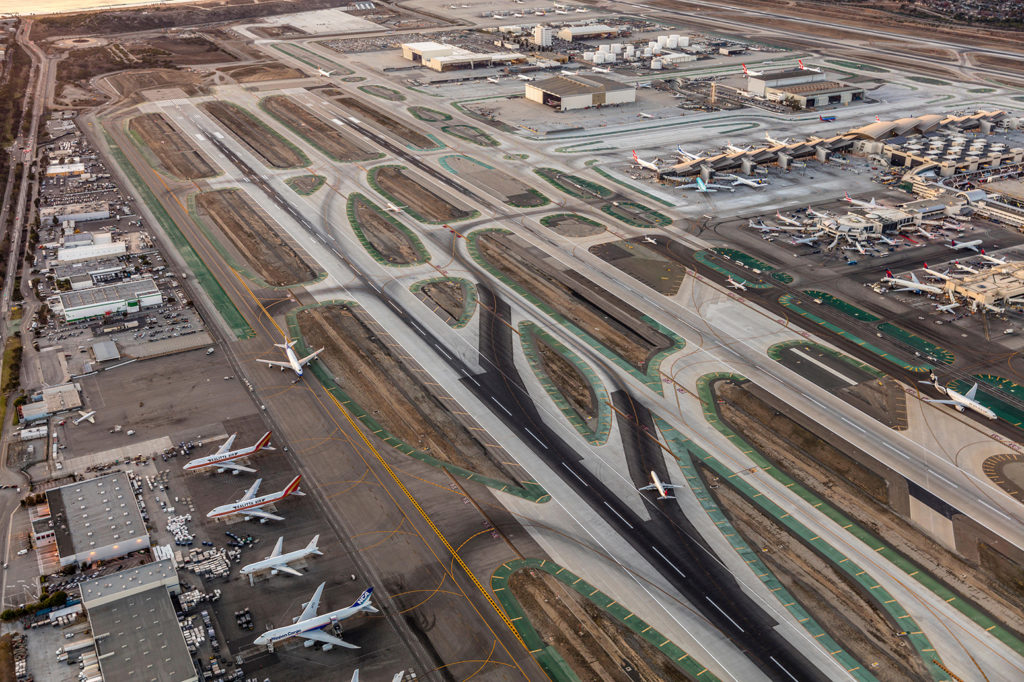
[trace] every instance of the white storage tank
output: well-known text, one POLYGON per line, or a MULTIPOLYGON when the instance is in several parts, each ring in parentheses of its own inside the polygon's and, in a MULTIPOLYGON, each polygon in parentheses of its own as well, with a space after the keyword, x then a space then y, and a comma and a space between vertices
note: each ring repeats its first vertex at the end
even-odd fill
POLYGON ((643 56, 647 58, 649 58, 653 56, 653 49, 650 47, 644 48, 643 55, 643 56))
POLYGON ((656 47, 658 47, 658 45, 657 41, 649 41, 648 44, 648 48, 652 49, 656 47))
POLYGON ((666 47, 670 49, 678 49, 678 36, 674 35, 670 35, 666 43, 666 47))
POLYGON ((668 36, 663 35, 657 37, 657 46, 662 48, 666 47, 668 40, 668 36))
POLYGON ((662 52, 662 48, 657 46, 655 46, 652 51, 654 55, 660 55, 662 52))
POLYGON ((651 70, 662 70, 662 61, 659 59, 653 59, 650 66, 651 70))
POLYGON ((611 46, 611 52, 614 54, 621 54, 623 50, 623 45, 620 43, 612 43, 611 46))
POLYGON ((595 52, 593 51, 587 51, 583 53, 584 60, 590 62, 594 61, 595 57, 595 52))
POLYGON ((613 54, 608 54, 610 55, 606 55, 605 63, 615 63, 617 60, 617 55, 613 54))
POLYGON ((599 46, 598 51, 602 53, 610 53, 610 45, 606 44, 603 44, 599 46))
POLYGON ((594 64, 603 64, 609 55, 603 52, 594 53, 592 60, 594 64))
POLYGON ((690 47, 690 36, 678 36, 678 47, 682 48, 683 47, 690 47))

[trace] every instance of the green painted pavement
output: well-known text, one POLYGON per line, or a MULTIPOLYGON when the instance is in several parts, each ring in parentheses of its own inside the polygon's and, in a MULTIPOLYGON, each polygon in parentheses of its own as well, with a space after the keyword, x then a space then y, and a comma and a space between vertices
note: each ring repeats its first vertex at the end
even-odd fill
MULTIPOLYGON (((989 408, 1001 419, 1014 426, 1020 427, 1024 422, 1024 412, 1018 407, 1001 399, 985 388, 986 384, 1007 392, 1019 398, 1024 398, 1019 391, 1022 387, 1007 379, 992 375, 974 375, 980 384, 975 398, 983 405, 989 408)), ((974 384, 965 380, 955 379, 947 382, 948 386, 961 393, 966 393, 974 384)))
POLYGON ((509 578, 516 572, 522 570, 541 570, 551 575, 644 639, 692 677, 711 682, 718 682, 718 678, 699 662, 615 600, 567 569, 549 560, 531 559, 521 559, 504 563, 492 574, 491 587, 493 593, 525 642, 529 650, 553 682, 579 682, 578 677, 553 647, 547 646, 530 623, 524 611, 509 587, 509 578))
POLYGON ((457 124, 453 125, 440 126, 441 131, 459 139, 475 144, 482 147, 495 147, 500 146, 500 142, 496 139, 477 127, 465 124, 457 124), (463 134, 460 129, 470 129, 479 137, 463 134))
POLYGON ((935 356, 939 361, 949 364, 955 362, 955 354, 951 351, 929 341, 897 325, 887 322, 877 325, 878 330, 891 337, 897 339, 923 353, 929 356, 935 356))
POLYGON ((772 288, 773 285, 767 282, 757 282, 746 279, 745 277, 726 268, 715 261, 711 260, 707 251, 699 251, 694 253, 694 259, 707 267, 732 278, 735 281, 748 287, 756 289, 763 289, 772 288))
POLYGON ((651 221, 655 223, 655 227, 664 227, 669 225, 673 222, 669 217, 655 210, 636 202, 628 201, 618 201, 613 203, 609 202, 599 207, 601 211, 627 224, 642 228, 651 228, 652 226, 648 223, 642 222, 636 219, 631 215, 621 210, 622 207, 630 207, 641 212, 651 221))
POLYGON ((867 322, 878 322, 880 318, 842 299, 825 292, 814 290, 804 290, 803 293, 813 299, 820 299, 822 303, 834 308, 847 315, 856 319, 867 322))

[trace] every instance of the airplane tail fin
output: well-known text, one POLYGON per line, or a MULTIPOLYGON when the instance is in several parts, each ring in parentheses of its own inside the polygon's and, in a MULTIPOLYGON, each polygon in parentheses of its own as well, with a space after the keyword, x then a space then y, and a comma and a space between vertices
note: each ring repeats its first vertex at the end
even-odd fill
POLYGON ((293 494, 303 495, 299 488, 302 476, 298 474, 288 485, 283 491, 285 496, 293 494))
POLYGON ((798 59, 798 64, 800 69, 802 70, 806 69, 806 68, 803 63, 802 59, 798 59))
POLYGON ((368 587, 352 605, 350 608, 373 613, 380 612, 370 602, 373 591, 373 587, 368 587))
POLYGON ((266 432, 261 438, 253 447, 253 452, 258 452, 269 444, 271 438, 272 432, 266 432))
POLYGON ((885 270, 887 277, 892 278, 894 278, 894 276, 890 269, 887 269, 885 270))
POLYGON ((322 555, 322 552, 318 548, 317 544, 319 539, 319 533, 312 538, 312 540, 307 544, 306 550, 317 555, 322 555))
POLYGON ((742 64, 742 67, 744 75, 749 75, 748 70, 745 64, 742 64))
POLYGON ((274 343, 275 347, 281 348, 283 349, 293 347, 296 343, 295 339, 291 341, 286 341, 286 343, 282 344, 275 344, 274 343))

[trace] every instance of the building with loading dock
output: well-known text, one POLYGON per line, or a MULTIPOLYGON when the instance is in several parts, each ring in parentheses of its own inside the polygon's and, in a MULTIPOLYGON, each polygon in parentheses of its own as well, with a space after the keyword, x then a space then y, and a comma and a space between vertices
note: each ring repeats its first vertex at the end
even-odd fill
POLYGON ((163 296, 153 279, 146 279, 125 282, 63 293, 49 298, 47 303, 54 312, 63 315, 66 321, 70 322, 85 319, 102 317, 117 313, 136 312, 144 308, 160 305, 163 301, 163 296))
POLYGON ((509 65, 526 61, 526 56, 516 52, 490 53, 478 53, 448 44, 430 41, 407 43, 401 45, 403 57, 408 60, 439 72, 461 69, 471 69, 479 67, 488 67, 496 65, 509 65))
POLYGON ((789 102, 800 108, 813 108, 862 100, 865 92, 863 88, 830 80, 825 73, 817 70, 796 68, 747 75, 746 90, 771 101, 789 102))
POLYGON ((631 103, 636 102, 636 89, 632 86, 598 76, 560 75, 545 80, 525 84, 525 96, 528 100, 554 107, 560 111, 578 110, 586 108, 631 103))

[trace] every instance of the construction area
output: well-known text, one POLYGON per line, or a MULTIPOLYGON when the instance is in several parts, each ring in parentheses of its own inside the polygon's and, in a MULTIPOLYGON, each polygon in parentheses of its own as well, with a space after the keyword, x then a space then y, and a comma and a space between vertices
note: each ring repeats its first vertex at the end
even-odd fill
POLYGON ((160 164, 170 173, 183 180, 192 180, 213 177, 218 173, 211 164, 166 117, 158 113, 136 116, 129 121, 129 131, 139 139, 157 158, 160 164))
POLYGON ((208 218, 230 242, 237 251, 264 281, 273 286, 289 286, 312 280, 316 277, 316 272, 283 235, 283 230, 244 192, 237 189, 226 189, 196 194, 196 205, 201 218, 208 218))
POLYGON ((199 104, 201 108, 216 119, 253 153, 263 160, 268 166, 281 169, 301 167, 309 165, 309 161, 300 151, 271 129, 263 124, 250 113, 241 107, 226 101, 209 101, 199 104))
POLYGON ((352 194, 349 199, 352 227, 365 238, 369 246, 383 262, 393 265, 405 266, 426 262, 428 255, 416 236, 407 228, 402 225, 394 218, 362 195, 352 194))
POLYGON ((367 161, 383 157, 383 155, 368 148, 348 134, 329 123, 289 97, 281 95, 264 98, 261 102, 261 107, 284 124, 295 133, 306 139, 314 146, 334 161, 341 162, 367 161))
POLYGON ((414 218, 423 222, 439 224, 461 221, 475 216, 475 211, 460 205, 435 188, 424 185, 404 167, 391 165, 373 167, 369 174, 371 184, 375 184, 381 193, 414 218))

